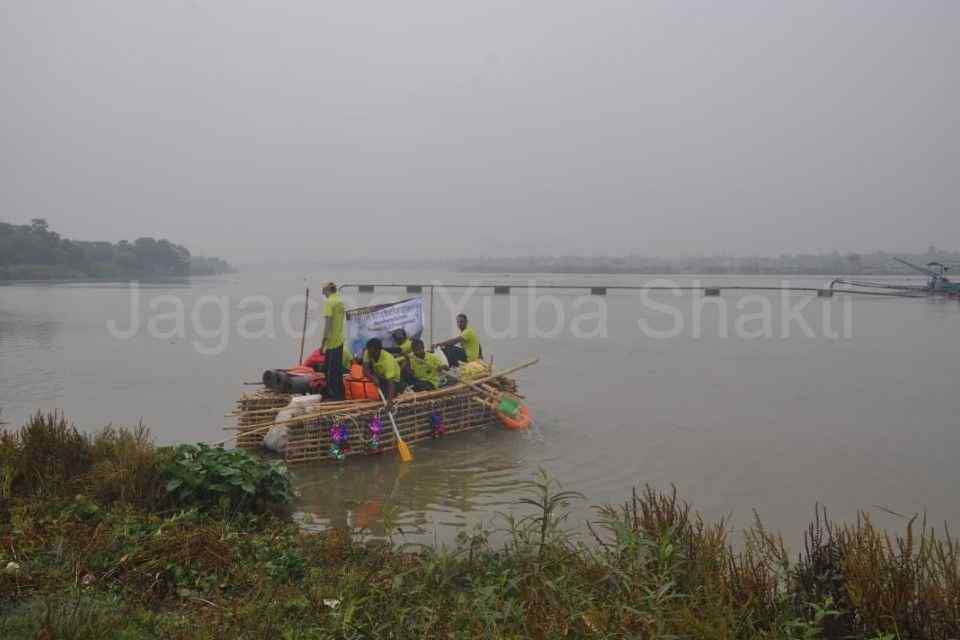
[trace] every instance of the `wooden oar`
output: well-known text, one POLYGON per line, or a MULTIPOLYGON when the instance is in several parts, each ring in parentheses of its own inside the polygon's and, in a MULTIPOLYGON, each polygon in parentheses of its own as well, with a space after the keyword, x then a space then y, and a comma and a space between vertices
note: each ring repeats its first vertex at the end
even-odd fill
POLYGON ((397 427, 392 410, 387 406, 387 402, 382 391, 378 385, 378 391, 385 408, 387 408, 387 412, 395 435, 397 445, 397 449, 401 459, 404 462, 409 462, 413 460, 413 456, 409 449, 408 445, 404 442, 397 427))

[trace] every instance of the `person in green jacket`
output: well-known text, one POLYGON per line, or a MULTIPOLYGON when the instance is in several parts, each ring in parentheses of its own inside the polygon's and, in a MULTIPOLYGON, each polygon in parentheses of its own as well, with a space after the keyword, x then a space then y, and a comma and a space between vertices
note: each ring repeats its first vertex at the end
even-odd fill
POLYGON ((456 319, 460 335, 432 345, 431 352, 436 347, 441 347, 451 367, 457 366, 462 362, 471 362, 482 358, 482 349, 475 329, 469 326, 467 315, 460 313, 456 319))
POLYGON ((424 344, 422 340, 415 338, 412 342, 412 352, 403 358, 402 370, 405 378, 415 391, 425 391, 440 388, 440 372, 448 368, 435 353, 426 352, 424 344))
POLYGON ((343 380, 344 370, 343 363, 344 359, 345 325, 345 305, 337 290, 336 284, 328 281, 323 288, 323 293, 325 300, 323 307, 324 326, 321 347, 325 355, 324 368, 326 383, 326 395, 329 400, 345 400, 345 392, 343 380))
POLYGON ((402 379, 401 369, 395 358, 382 347, 382 341, 378 338, 371 338, 366 344, 362 360, 364 374, 371 380, 380 387, 386 401, 388 412, 392 409, 394 397, 403 391, 406 385, 402 379))
POLYGON ((398 328, 392 332, 391 336, 392 336, 395 346, 387 349, 387 351, 394 355, 404 355, 409 354, 412 350, 412 343, 404 328, 398 328))

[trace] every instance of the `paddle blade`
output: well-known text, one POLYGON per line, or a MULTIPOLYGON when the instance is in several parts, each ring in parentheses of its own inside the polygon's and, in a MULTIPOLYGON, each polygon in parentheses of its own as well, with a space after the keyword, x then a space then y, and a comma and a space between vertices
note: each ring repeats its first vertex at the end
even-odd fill
POLYGON ((397 439, 397 449, 399 453, 400 457, 403 462, 411 462, 413 458, 412 454, 408 446, 402 439, 397 439))

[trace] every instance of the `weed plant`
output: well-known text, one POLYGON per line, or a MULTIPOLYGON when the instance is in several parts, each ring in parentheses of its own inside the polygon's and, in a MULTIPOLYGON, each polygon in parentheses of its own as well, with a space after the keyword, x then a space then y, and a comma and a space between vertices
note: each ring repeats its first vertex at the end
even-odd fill
POLYGON ((0 638, 680 638, 938 640, 960 637, 960 550, 948 530, 938 533, 921 518, 906 518, 903 532, 892 536, 875 527, 865 513, 852 523, 834 523, 818 508, 796 556, 758 520, 744 532, 734 532, 727 522, 706 523, 674 490, 636 489, 624 504, 598 508, 596 520, 582 535, 565 527, 569 503, 584 499, 542 473, 530 482, 514 510, 501 516, 507 542, 491 546, 491 531, 481 528, 462 532, 455 547, 412 550, 387 541, 367 542, 366 532, 339 530, 310 534, 262 504, 271 496, 282 502, 290 497, 283 470, 227 453, 193 446, 176 451, 153 448, 143 428, 85 436, 73 433, 61 416, 42 416, 24 432, 0 434, 0 463, 13 469, 5 521, 0 522, 0 638), (53 444, 64 458, 55 460, 28 449, 40 442, 53 444), (138 462, 128 468, 103 466, 117 456, 138 462), (177 485, 188 467, 197 478, 177 485), (66 442, 86 449, 67 452, 66 442))

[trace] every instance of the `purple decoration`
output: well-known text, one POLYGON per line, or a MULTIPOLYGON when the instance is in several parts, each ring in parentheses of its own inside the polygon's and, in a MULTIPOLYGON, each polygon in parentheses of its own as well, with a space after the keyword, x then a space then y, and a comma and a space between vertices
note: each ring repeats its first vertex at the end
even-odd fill
POLYGON ((370 434, 370 439, 368 443, 369 448, 375 450, 380 448, 380 437, 383 427, 381 419, 379 415, 374 415, 370 421, 368 427, 370 434))
POLYGON ((331 427, 330 433, 331 443, 341 448, 348 442, 349 436, 346 425, 342 423, 340 424, 336 424, 331 427))
POLYGON ((338 460, 342 460, 346 456, 344 452, 349 439, 349 436, 346 425, 341 423, 333 425, 330 430, 330 437, 331 441, 330 456, 338 460))
POLYGON ((432 437, 435 438, 445 435, 445 427, 443 423, 442 416, 437 412, 435 411, 431 413, 432 437))

